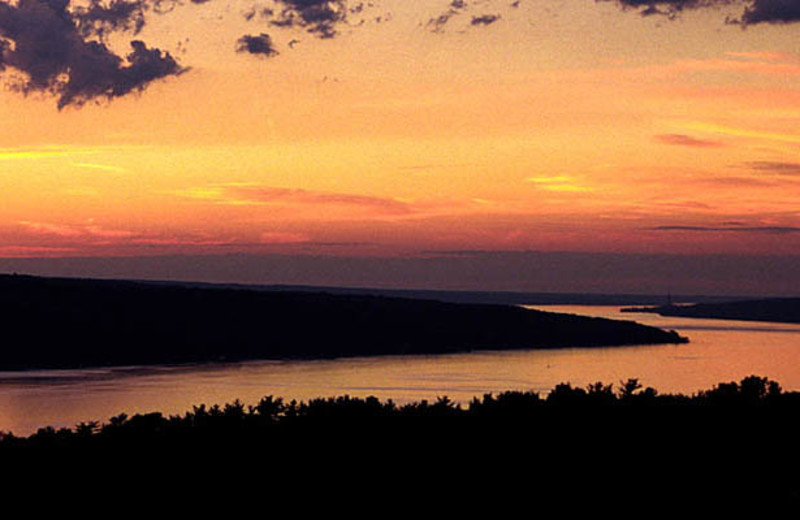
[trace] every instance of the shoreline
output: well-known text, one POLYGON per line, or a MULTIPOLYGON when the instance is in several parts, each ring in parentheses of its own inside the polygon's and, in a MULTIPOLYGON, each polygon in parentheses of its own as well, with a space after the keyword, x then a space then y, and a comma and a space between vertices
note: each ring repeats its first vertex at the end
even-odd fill
POLYGON ((770 323, 793 324, 800 324, 800 298, 773 298, 767 299, 736 301, 720 303, 681 304, 660 306, 631 307, 621 308, 620 313, 653 313, 668 317, 674 317, 770 323))

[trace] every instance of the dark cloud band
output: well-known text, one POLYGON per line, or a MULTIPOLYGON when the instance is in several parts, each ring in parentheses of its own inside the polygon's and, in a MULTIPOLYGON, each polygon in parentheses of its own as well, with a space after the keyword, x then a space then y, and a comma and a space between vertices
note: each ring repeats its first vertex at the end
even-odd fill
POLYGON ((603 2, 613 2, 623 9, 636 9, 642 16, 662 15, 672 19, 677 18, 683 11, 701 9, 734 6, 742 8, 741 15, 737 18, 729 17, 726 22, 746 26, 764 23, 769 24, 784 24, 800 22, 800 3, 796 0, 595 0, 603 2))
POLYGON ((745 233, 787 234, 800 233, 800 227, 788 226, 759 226, 755 227, 733 226, 728 227, 710 226, 695 226, 674 225, 670 226, 658 226, 650 229, 657 231, 676 231, 699 232, 722 232, 745 233))

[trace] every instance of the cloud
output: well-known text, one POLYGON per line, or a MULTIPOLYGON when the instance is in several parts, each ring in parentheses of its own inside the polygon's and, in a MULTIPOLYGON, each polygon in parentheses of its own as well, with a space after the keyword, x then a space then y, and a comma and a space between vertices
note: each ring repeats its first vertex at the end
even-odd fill
POLYGON ((6 71, 5 70, 4 56, 11 50, 10 42, 6 40, 0 39, 0 72, 6 71))
POLYGON ((26 221, 21 221, 18 223, 30 233, 48 235, 53 235, 64 238, 72 238, 82 236, 85 234, 82 230, 74 228, 75 227, 56 224, 26 221))
POLYGON ((701 179, 700 182, 710 184, 728 186, 761 187, 765 187, 774 186, 776 185, 772 182, 762 179, 750 177, 728 176, 723 176, 719 177, 701 179))
POLYGON ((677 201, 657 201, 653 203, 659 206, 662 206, 678 208, 696 210, 703 210, 712 209, 712 206, 706 203, 696 201, 688 200, 679 200, 677 201))
POLYGON ((720 142, 699 139, 688 135, 680 134, 661 134, 654 136, 657 140, 665 144, 678 146, 697 147, 719 147, 723 145, 720 142))
POLYGON ((744 11, 740 20, 741 25, 751 25, 761 23, 774 23, 778 24, 787 23, 791 23, 800 21, 800 3, 796 0, 754 0, 744 11))
POLYGON ((60 256, 66 253, 73 253, 77 249, 66 247, 38 246, 19 245, 4 245, 0 247, 0 258, 27 257, 60 256))
MULTIPOLYGON (((211 0, 53 0, 0 0, 0 72, 12 72, 7 79, 13 89, 23 93, 45 93, 56 97, 59 109, 69 106, 81 106, 88 102, 113 99, 143 90, 154 81, 179 75, 187 70, 170 53, 150 46, 142 39, 131 40, 128 54, 110 48, 111 36, 128 33, 135 36, 141 33, 151 15, 168 13, 180 6, 206 4, 211 0)), ((244 15, 247 20, 260 19, 273 27, 301 29, 321 39, 334 38, 343 26, 354 27, 373 20, 377 23, 391 18, 391 12, 374 18, 365 13, 378 4, 356 0, 271 0, 266 6, 254 6, 244 15)), ((725 7, 733 11, 726 21, 744 26, 759 24, 786 24, 800 21, 800 3, 795 0, 597 0, 649 15, 659 14, 674 18, 684 11, 725 7)), ((423 24, 433 32, 442 32, 454 17, 461 15, 480 3, 464 0, 449 0, 444 11, 423 24)), ((242 37, 236 43, 236 51, 266 57, 278 53, 266 31, 242 37)), ((492 25, 501 18, 500 14, 473 15, 465 24, 466 28, 492 25)), ((770 69, 777 74, 793 73, 788 64, 770 69)), ((500 4, 483 1, 482 6, 501 8, 500 4)), ((756 53, 738 53, 739 57, 748 58, 756 53)))
POLYGON ((624 10, 635 9, 643 16, 661 15, 673 20, 680 16, 683 11, 701 9, 713 9, 731 6, 744 6, 738 18, 729 16, 725 19, 726 23, 737 24, 743 27, 762 23, 773 24, 786 24, 800 21, 800 4, 795 0, 597 0, 607 2, 613 2, 624 10))
POLYGON ((330 192, 256 186, 232 186, 225 190, 226 194, 237 200, 243 200, 268 203, 273 202, 280 202, 298 204, 327 205, 337 205, 363 207, 381 210, 383 212, 394 214, 405 214, 410 213, 411 209, 407 203, 392 198, 388 198, 330 192))
POLYGON ((604 1, 612 1, 619 5, 622 9, 638 9, 640 14, 644 16, 662 15, 672 19, 676 18, 681 12, 687 9, 696 9, 702 7, 708 7, 720 4, 727 4, 733 0, 601 0, 604 1))
POLYGON ((237 52, 246 52, 246 53, 268 57, 274 56, 278 54, 274 47, 271 37, 267 33, 262 33, 259 35, 243 35, 237 42, 237 52))
POLYGON ((443 32, 445 26, 453 17, 458 15, 469 6, 465 0, 452 0, 447 10, 435 17, 430 18, 426 24, 426 25, 432 32, 439 33, 443 32))
POLYGON ((795 144, 800 144, 800 136, 795 132, 767 132, 739 127, 734 127, 701 121, 684 123, 684 127, 706 133, 710 133, 755 139, 772 141, 795 144))
POLYGON ((657 226, 649 229, 657 231, 677 231, 700 232, 723 232, 748 233, 785 234, 800 233, 800 227, 792 226, 763 226, 747 227, 739 225, 733 226, 701 226, 679 225, 667 225, 663 226, 657 226))
POLYGON ((95 224, 91 219, 87 224, 78 226, 57 224, 41 222, 25 221, 17 222, 29 233, 40 235, 47 235, 56 236, 62 238, 84 238, 88 237, 109 239, 110 238, 126 238, 134 236, 135 233, 127 230, 109 229, 95 224))
POLYGON ((92 155, 98 152, 98 149, 92 148, 79 148, 64 146, 52 146, 47 146, 28 148, 29 147, 15 148, 0 148, 0 161, 35 160, 44 160, 56 157, 92 155))
POLYGON ((800 58, 795 54, 780 52, 758 51, 754 52, 726 52, 725 54, 732 57, 758 61, 775 62, 797 62, 800 58))
POLYGON ((91 0, 87 7, 76 7, 73 11, 73 17, 78 28, 78 32, 84 37, 97 36, 104 38, 108 33, 118 31, 131 31, 135 34, 139 33, 145 24, 145 12, 149 7, 145 0, 112 0, 106 5, 102 4, 100 0, 91 0))
POLYGON ((338 33, 337 25, 347 22, 348 14, 360 12, 363 8, 363 3, 349 9, 346 0, 276 0, 276 4, 281 7, 278 11, 268 8, 253 9, 245 15, 246 20, 252 19, 257 12, 263 18, 269 19, 270 24, 277 27, 299 27, 316 36, 325 39, 335 37, 338 33))
POLYGON ((526 178, 525 181, 533 184, 539 188, 547 191, 558 192, 588 192, 593 191, 592 188, 578 184, 572 177, 566 176, 550 176, 546 177, 534 177, 526 178))
POLYGON ((281 188, 252 184, 237 184, 233 183, 207 187, 191 188, 172 192, 180 196, 218 204, 235 205, 274 204, 297 205, 327 205, 373 209, 383 214, 406 215, 414 212, 414 207, 407 202, 392 198, 322 191, 308 190, 296 188, 281 188))
POLYGON ((24 77, 14 87, 24 93, 41 92, 57 95, 59 110, 69 105, 78 106, 99 98, 111 99, 144 89, 153 81, 170 76, 177 76, 185 71, 169 53, 148 46, 141 40, 130 41, 131 52, 123 58, 111 51, 103 40, 109 31, 138 31, 143 24, 143 2, 136 0, 113 0, 108 4, 90 3, 88 7, 69 10, 69 0, 20 0, 17 5, 0 2, 0 36, 3 66, 23 73, 24 77))
POLYGON ((80 162, 82 163, 72 163, 72 166, 89 169, 96 170, 112 172, 123 172, 126 170, 121 167, 103 164, 80 162))
POLYGON ((475 26, 480 25, 488 26, 499 20, 501 18, 500 15, 494 14, 485 14, 480 16, 473 16, 471 21, 471 25, 475 26))
POLYGON ((767 172, 780 175, 795 176, 800 176, 800 163, 777 162, 763 161, 744 162, 745 166, 753 170, 767 172))

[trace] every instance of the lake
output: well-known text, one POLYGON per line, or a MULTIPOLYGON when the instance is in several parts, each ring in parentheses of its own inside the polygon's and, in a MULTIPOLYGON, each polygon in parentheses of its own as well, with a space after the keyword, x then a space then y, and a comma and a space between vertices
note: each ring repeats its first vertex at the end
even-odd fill
POLYGON ((0 430, 26 435, 45 425, 73 427, 77 422, 95 420, 103 422, 120 413, 132 414, 160 411, 166 414, 181 414, 197 404, 223 404, 238 398, 246 404, 256 404, 262 396, 271 395, 300 400, 341 395, 362 396, 371 395, 401 403, 446 396, 465 405, 475 396, 509 390, 532 390, 545 394, 561 381, 583 386, 596 381, 615 384, 632 377, 662 393, 677 392, 689 394, 725 381, 737 381, 752 373, 778 381, 786 390, 800 390, 800 325, 663 317, 653 314, 621 314, 616 306, 536 306, 537 309, 630 320, 677 331, 691 340, 689 344, 675 345, 463 353, 454 355, 398 356, 311 361, 258 361, 173 367, 167 366, 9 372, 0 372, 0 430))

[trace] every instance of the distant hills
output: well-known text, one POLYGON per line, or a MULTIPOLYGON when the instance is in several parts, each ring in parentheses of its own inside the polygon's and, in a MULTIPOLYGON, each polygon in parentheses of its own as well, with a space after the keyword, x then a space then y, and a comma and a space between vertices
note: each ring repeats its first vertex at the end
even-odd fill
POLYGON ((663 305, 669 301, 687 303, 708 303, 744 300, 749 298, 738 296, 672 295, 570 293, 495 291, 473 291, 365 288, 359 287, 332 287, 297 285, 222 284, 197 282, 153 281, 142 281, 142 283, 157 285, 180 285, 185 287, 217 289, 244 289, 268 292, 324 292, 329 294, 350 295, 363 295, 436 300, 440 302, 514 305, 663 305))
POLYGON ((248 288, 106 280, 47 278, 19 275, 0 275, 0 325, 3 329, 3 345, 0 349, 0 370, 198 362, 228 360, 302 358, 447 353, 477 350, 524 349, 675 343, 687 341, 676 333, 630 322, 535 311, 507 305, 452 303, 432 300, 301 290, 255 290, 248 288))
POLYGON ((800 298, 777 298, 717 303, 706 303, 691 305, 671 305, 654 307, 622 309, 622 312, 651 312, 666 316, 752 321, 776 322, 783 323, 800 323, 800 298))

